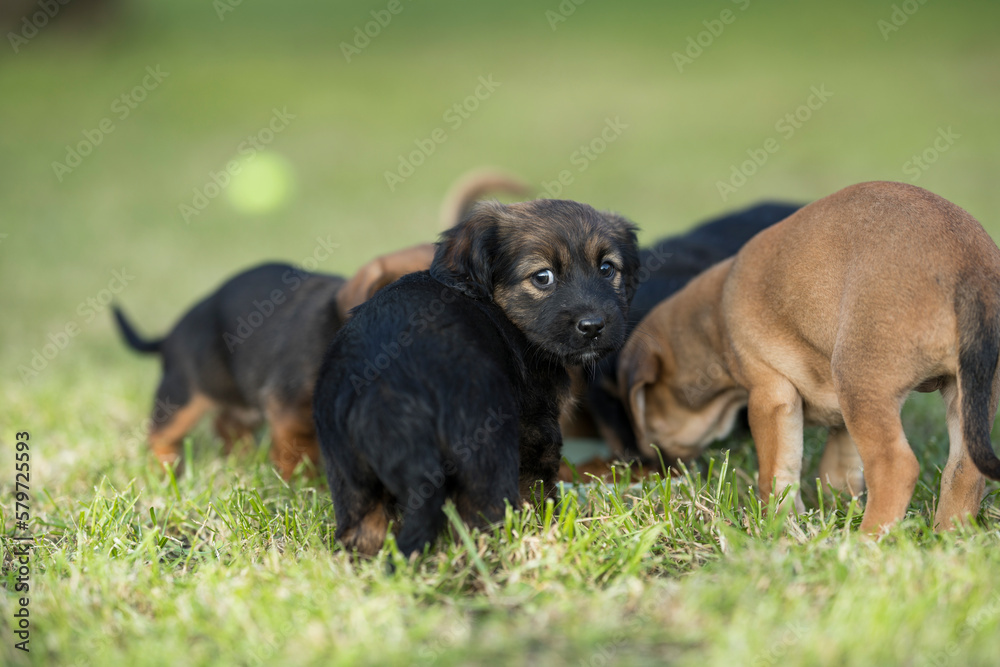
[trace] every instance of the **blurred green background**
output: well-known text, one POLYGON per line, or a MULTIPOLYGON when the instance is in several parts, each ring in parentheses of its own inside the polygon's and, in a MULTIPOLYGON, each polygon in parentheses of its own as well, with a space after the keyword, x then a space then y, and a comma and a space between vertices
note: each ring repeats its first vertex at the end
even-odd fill
POLYGON ((155 380, 152 360, 141 364, 120 346, 105 310, 79 305, 102 295, 117 270, 132 275, 118 297, 145 333, 158 334, 227 275, 266 259, 304 260, 328 238, 336 247, 318 269, 346 275, 375 254, 433 238, 439 230, 437 208, 448 185, 467 169, 492 164, 518 173, 539 190, 568 169, 573 179, 561 195, 620 212, 638 222, 646 242, 711 215, 765 198, 810 201, 857 181, 880 179, 913 181, 965 207, 997 236, 1000 192, 994 181, 1000 166, 1000 42, 996 35, 1000 5, 986 2, 625 2, 398 2, 398 12, 349 63, 342 50, 377 14, 385 18, 389 1, 120 1, 106 21, 79 24, 68 12, 23 41, 24 24, 9 18, 0 50, 0 280, 2 395, 17 405, 36 388, 97 392, 113 373, 134 379, 144 405, 155 380), (186 224, 179 210, 238 154, 239 144, 268 125, 275 108, 295 115, 243 175, 186 224), (70 322, 81 331, 37 377, 23 383, 18 369, 70 322), (724 202, 717 185, 772 136, 780 148, 724 202), (438 127, 448 135, 406 181, 389 190, 385 176, 438 127), (53 168, 106 118, 115 126, 61 182, 53 168), (444 119, 449 108, 475 93, 481 76, 500 84, 457 128, 444 119), (775 124, 807 102, 814 86, 833 94, 789 137, 775 124), (169 74, 122 118, 120 97, 143 83, 148 66, 169 74), (595 160, 581 160, 578 149, 600 136, 608 118, 627 125, 595 160), (953 138, 926 171, 904 166, 950 128, 953 138), (269 192, 277 174, 288 179, 286 196, 271 198, 269 209, 248 211, 235 204, 269 192), (689 38, 703 45, 681 69, 674 55, 690 49, 689 38))

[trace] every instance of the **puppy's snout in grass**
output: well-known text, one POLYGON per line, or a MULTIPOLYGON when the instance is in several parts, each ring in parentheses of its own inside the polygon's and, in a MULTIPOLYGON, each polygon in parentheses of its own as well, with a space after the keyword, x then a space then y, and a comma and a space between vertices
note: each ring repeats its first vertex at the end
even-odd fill
POLYGON ((709 269, 648 314, 622 352, 618 378, 636 431, 665 452, 704 447, 730 430, 736 412, 745 405, 760 467, 759 492, 763 500, 801 481, 804 426, 829 428, 820 475, 823 482, 857 494, 866 486, 869 492, 861 529, 877 534, 905 515, 919 476, 919 465, 902 428, 900 408, 910 392, 940 391, 946 407, 950 450, 934 525, 943 530, 978 514, 987 478, 1000 480, 1000 464, 989 437, 998 405, 1000 332, 1000 250, 979 222, 958 206, 925 190, 901 183, 873 182, 854 185, 803 208, 750 240, 736 256, 709 269))

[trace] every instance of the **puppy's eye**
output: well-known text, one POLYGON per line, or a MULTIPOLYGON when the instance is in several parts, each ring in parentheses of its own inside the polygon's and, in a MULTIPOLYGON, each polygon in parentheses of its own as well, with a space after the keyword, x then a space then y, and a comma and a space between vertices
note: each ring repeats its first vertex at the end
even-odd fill
POLYGON ((614 265, 609 262, 603 262, 599 268, 600 275, 606 278, 611 278, 616 274, 616 269, 614 265))
POLYGON ((531 276, 531 280, 535 286, 543 288, 552 286, 555 282, 555 277, 554 272, 550 269, 545 269, 535 273, 531 276))

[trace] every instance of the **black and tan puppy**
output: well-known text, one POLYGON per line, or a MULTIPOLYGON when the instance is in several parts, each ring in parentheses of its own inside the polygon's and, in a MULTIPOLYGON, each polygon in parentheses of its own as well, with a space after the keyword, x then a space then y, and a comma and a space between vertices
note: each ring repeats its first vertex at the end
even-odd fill
MULTIPOLYGON (((304 271, 287 264, 264 264, 238 274, 186 313, 165 338, 154 341, 143 340, 116 307, 115 318, 128 345, 137 351, 162 355, 163 375, 156 393, 149 435, 150 448, 164 466, 180 463, 182 439, 206 412, 217 409, 216 430, 229 451, 236 440, 247 437, 266 420, 271 428, 271 459, 287 480, 302 461, 318 464, 319 454, 312 416, 312 391, 323 352, 350 312, 378 289, 407 273, 428 268, 433 257, 433 246, 424 244, 374 258, 347 281, 338 276, 304 271)), ((519 180, 492 169, 471 172, 458 181, 443 201, 442 215, 458 216, 487 191, 523 192, 525 187, 519 180)))
MULTIPOLYGON (((704 270, 736 253, 753 236, 797 211, 801 205, 766 201, 701 223, 685 233, 661 239, 649 247, 640 249, 640 266, 637 276, 638 286, 630 307, 627 325, 628 334, 658 304, 673 295, 704 270)), ((647 447, 639 447, 617 385, 618 353, 611 353, 594 366, 579 370, 586 377, 585 394, 568 419, 563 419, 564 434, 573 431, 572 419, 590 417, 598 434, 607 442, 615 459, 628 462, 638 461, 648 468, 659 468, 659 457, 647 447)))
POLYGON ((986 476, 1000 480, 1000 462, 993 453, 989 434, 1000 394, 997 365, 1000 348, 1000 251, 981 225, 963 209, 925 190, 900 183, 878 182, 854 185, 810 205, 752 239, 734 258, 715 265, 646 316, 620 355, 620 381, 641 443, 659 447, 668 458, 690 459, 730 428, 735 412, 746 404, 760 464, 759 487, 762 498, 800 481, 804 424, 817 424, 831 428, 820 476, 841 487, 860 481, 859 455, 869 492, 862 530, 875 533, 904 516, 918 476, 918 463, 903 433, 899 410, 910 391, 940 391, 946 403, 950 449, 934 524, 941 530, 978 512, 986 476))
POLYGON ((564 366, 595 361, 624 343, 628 302, 632 295, 638 258, 632 224, 572 201, 540 200, 505 206, 494 202, 478 204, 463 222, 443 235, 430 271, 409 275, 385 288, 358 309, 330 345, 315 388, 314 414, 336 515, 336 536, 347 549, 373 555, 382 546, 390 519, 401 524, 396 540, 403 553, 415 553, 434 540, 443 524, 442 504, 452 497, 462 518, 472 525, 486 525, 502 518, 505 503, 552 492, 560 461, 561 437, 558 420, 570 383, 564 366))
POLYGON ((319 463, 311 416, 311 387, 322 351, 344 320, 335 305, 338 292, 345 281, 340 277, 306 272, 287 264, 274 263, 258 266, 235 276, 185 314, 163 340, 143 341, 116 307, 117 322, 129 346, 138 351, 161 354, 163 374, 156 392, 148 441, 155 456, 164 466, 180 463, 182 438, 209 410, 217 409, 216 430, 230 449, 234 441, 249 434, 266 419, 271 427, 271 459, 286 479, 303 459, 319 463))

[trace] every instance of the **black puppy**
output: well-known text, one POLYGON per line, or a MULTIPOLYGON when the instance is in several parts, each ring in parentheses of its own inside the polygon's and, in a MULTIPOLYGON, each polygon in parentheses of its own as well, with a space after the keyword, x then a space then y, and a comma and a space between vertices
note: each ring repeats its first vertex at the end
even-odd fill
POLYGON ((136 351, 161 354, 163 374, 156 393, 148 441, 156 457, 164 465, 180 464, 182 438, 209 409, 217 408, 216 429, 229 450, 236 439, 249 435, 266 417, 272 428, 272 460, 286 479, 303 459, 319 463, 311 412, 311 392, 318 366, 316 359, 343 322, 335 303, 344 278, 307 272, 287 264, 274 263, 261 265, 236 275, 186 313, 163 340, 143 341, 116 306, 114 313, 126 343, 136 351))
POLYGON ((402 524, 396 537, 401 551, 410 555, 434 540, 444 523, 443 503, 452 498, 462 519, 477 527, 501 520, 506 500, 515 505, 538 489, 541 497, 553 492, 562 443, 558 420, 570 383, 564 366, 592 362, 623 345, 638 256, 633 225, 623 219, 572 201, 539 200, 506 206, 493 202, 478 204, 464 221, 442 236, 430 271, 409 275, 387 287, 358 309, 331 343, 315 389, 314 416, 337 519, 336 536, 347 549, 370 555, 382 546, 390 519, 402 524))
MULTIPOLYGON (((662 239, 651 247, 640 250, 640 267, 637 273, 638 286, 629 311, 627 326, 628 334, 659 303, 681 289, 693 278, 709 267, 735 254, 751 238, 764 229, 784 219, 799 209, 800 205, 768 202, 756 205, 703 223, 683 234, 662 239)), ((581 413, 589 414, 601 437, 609 444, 615 458, 624 461, 638 461, 647 466, 658 466, 660 462, 651 460, 641 454, 625 408, 617 396, 617 350, 594 367, 586 369, 586 396, 575 409, 574 418, 581 413)), ((564 420, 564 425, 569 427, 568 420, 564 420)))

